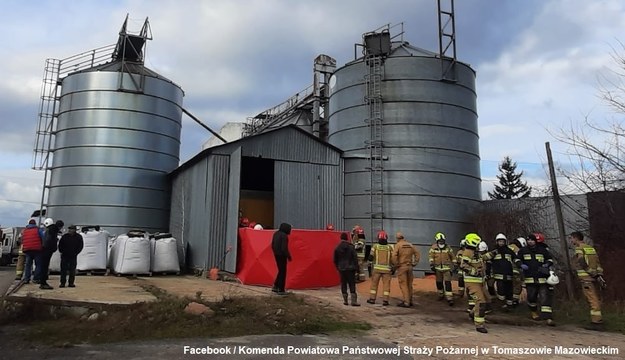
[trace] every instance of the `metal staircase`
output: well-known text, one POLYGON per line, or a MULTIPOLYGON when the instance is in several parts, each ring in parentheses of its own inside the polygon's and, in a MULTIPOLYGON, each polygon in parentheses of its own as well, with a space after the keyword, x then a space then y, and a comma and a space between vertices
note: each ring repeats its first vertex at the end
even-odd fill
POLYGON ((370 227, 372 234, 379 230, 383 230, 384 208, 384 188, 383 183, 384 173, 383 158, 384 156, 382 95, 381 86, 383 75, 383 59, 382 55, 374 54, 366 54, 364 61, 368 71, 365 76, 365 84, 366 88, 365 103, 368 109, 368 117, 365 121, 368 127, 370 136, 368 140, 365 141, 366 147, 369 151, 369 157, 370 163, 368 168, 370 175, 370 209, 369 213, 370 219, 370 227))
POLYGON ((90 68, 110 61, 115 45, 108 45, 63 59, 47 59, 45 64, 38 117, 38 122, 33 154, 32 170, 45 170, 40 210, 45 209, 47 196, 49 189, 49 168, 54 147, 54 135, 56 131, 60 97, 61 91, 62 79, 71 73, 90 68))

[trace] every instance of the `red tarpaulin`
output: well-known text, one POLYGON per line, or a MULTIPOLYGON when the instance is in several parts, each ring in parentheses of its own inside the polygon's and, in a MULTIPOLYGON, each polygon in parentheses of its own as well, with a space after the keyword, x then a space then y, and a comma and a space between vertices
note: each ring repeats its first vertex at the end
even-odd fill
MULTIPOLYGON (((286 289, 298 289, 330 287, 340 284, 339 274, 334 265, 333 260, 334 250, 340 241, 340 232, 320 230, 292 230, 289 236, 289 249, 293 260, 287 266, 286 289)), ((276 264, 271 248, 271 240, 276 230, 255 230, 248 228, 239 228, 239 244, 237 266, 237 276, 243 284, 254 285, 272 286, 277 272, 276 264)))

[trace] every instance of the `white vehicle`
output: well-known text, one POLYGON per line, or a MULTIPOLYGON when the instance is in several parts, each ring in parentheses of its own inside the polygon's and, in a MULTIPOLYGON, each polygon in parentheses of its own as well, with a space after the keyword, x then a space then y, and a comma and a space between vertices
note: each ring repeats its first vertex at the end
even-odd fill
POLYGON ((20 238, 23 227, 10 227, 0 229, 1 233, 1 241, 0 243, 2 251, 0 259, 0 266, 4 266, 9 265, 16 262, 18 255, 19 248, 18 241, 20 238))

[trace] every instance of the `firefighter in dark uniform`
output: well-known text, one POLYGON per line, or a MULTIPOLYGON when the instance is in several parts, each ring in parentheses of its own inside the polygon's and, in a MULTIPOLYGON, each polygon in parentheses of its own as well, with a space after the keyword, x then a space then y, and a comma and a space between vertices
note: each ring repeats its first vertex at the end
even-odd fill
POLYGON ((518 266, 523 270, 524 278, 527 294, 527 301, 531 314, 532 320, 546 320, 548 326, 555 326, 552 314, 552 301, 553 301, 547 280, 550 274, 549 270, 553 265, 552 254, 543 246, 537 246, 537 238, 536 234, 530 234, 527 239, 527 246, 519 250, 515 263, 518 266))
POLYGON ((505 235, 501 233, 496 236, 496 248, 487 254, 487 258, 491 261, 493 277, 496 283, 496 291, 497 299, 506 303, 501 307, 505 310, 509 310, 513 305, 513 269, 517 268, 514 263, 516 256, 515 252, 507 245, 507 239, 505 235))

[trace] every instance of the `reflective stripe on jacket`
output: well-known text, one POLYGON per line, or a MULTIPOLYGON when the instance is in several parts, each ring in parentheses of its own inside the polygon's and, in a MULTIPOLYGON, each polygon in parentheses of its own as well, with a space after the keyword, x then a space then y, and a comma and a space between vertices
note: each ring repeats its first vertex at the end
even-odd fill
POLYGON ((391 245, 384 245, 377 243, 372 246, 371 252, 373 256, 373 262, 372 260, 373 269, 382 272, 391 272, 391 257, 392 249, 391 245))

